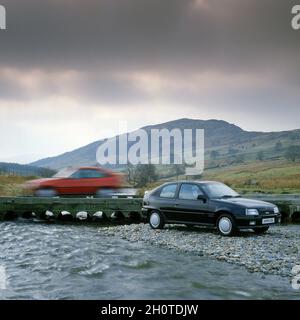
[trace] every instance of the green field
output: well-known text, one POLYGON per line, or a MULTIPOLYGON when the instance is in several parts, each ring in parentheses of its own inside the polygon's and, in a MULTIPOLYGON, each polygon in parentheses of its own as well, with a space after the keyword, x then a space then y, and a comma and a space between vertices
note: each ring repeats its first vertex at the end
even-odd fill
POLYGON ((22 195, 26 194, 25 190, 21 187, 25 182, 29 180, 34 179, 34 177, 28 177, 16 176, 8 175, 6 176, 0 176, 0 196, 15 196, 22 195))
MULTIPOLYGON (((283 160, 269 161, 258 161, 245 163, 238 165, 227 166, 218 168, 205 169, 201 177, 201 180, 211 180, 223 182, 241 193, 252 193, 257 192, 261 193, 282 194, 300 194, 300 162, 290 162, 283 160)), ((141 196, 145 190, 149 190, 159 185, 164 182, 177 180, 177 177, 167 177, 140 189, 141 196)), ((179 176, 179 180, 185 180, 186 176, 179 176)))
MULTIPOLYGON (((229 185, 233 188, 242 193, 250 193, 254 192, 267 193, 300 193, 300 162, 290 162, 283 160, 279 160, 275 161, 259 161, 224 167, 210 169, 206 169, 200 179, 221 181, 229 185)), ((28 180, 34 179, 31 177, 6 176, 0 176, 0 196, 10 196, 23 195, 25 191, 21 186, 28 180)), ((144 190, 148 190, 163 183, 163 182, 176 180, 176 177, 168 177, 155 182, 141 189, 139 194, 143 194, 144 190)), ((181 176, 178 178, 184 180, 185 176, 181 176)))
POLYGON ((243 164, 236 166, 213 169, 206 170, 203 175, 203 179, 205 179, 221 181, 227 184, 241 192, 246 193, 251 192, 274 193, 300 193, 300 162, 291 163, 284 161, 262 161, 258 162, 252 162, 248 164, 243 164))

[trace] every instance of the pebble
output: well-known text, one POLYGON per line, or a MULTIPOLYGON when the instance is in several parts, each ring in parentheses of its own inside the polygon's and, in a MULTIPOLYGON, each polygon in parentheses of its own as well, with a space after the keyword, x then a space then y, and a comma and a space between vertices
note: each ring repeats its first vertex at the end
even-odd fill
POLYGON ((168 225, 162 230, 152 230, 149 225, 143 224, 136 224, 107 227, 99 229, 100 233, 106 236, 115 236, 131 242, 145 242, 149 244, 162 246, 168 249, 191 253, 200 256, 204 256, 245 267, 251 272, 258 272, 266 274, 275 274, 284 277, 288 277, 292 276, 292 268, 296 265, 300 265, 300 227, 294 226, 278 226, 270 228, 266 234, 260 235, 256 235, 250 231, 242 232, 241 235, 233 237, 222 237, 214 231, 199 227, 194 228, 191 232, 186 227, 175 225, 168 225))

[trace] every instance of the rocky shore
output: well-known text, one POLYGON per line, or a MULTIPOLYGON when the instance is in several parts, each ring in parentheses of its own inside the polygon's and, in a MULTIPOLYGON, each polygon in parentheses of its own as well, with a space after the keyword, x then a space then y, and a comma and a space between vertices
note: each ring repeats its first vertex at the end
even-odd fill
POLYGON ((196 227, 191 230, 184 226, 167 225, 164 230, 152 230, 148 224, 134 224, 130 225, 126 225, 100 228, 99 232, 103 235, 108 236, 115 236, 133 242, 142 241, 154 245, 162 246, 166 248, 194 254, 198 256, 204 256, 245 267, 251 272, 261 272, 267 274, 279 275, 285 277, 292 277, 292 268, 296 265, 300 265, 300 226, 293 225, 273 227, 265 235, 257 235, 250 231, 242 232, 241 235, 234 237, 223 237, 217 234, 216 231, 198 227, 196 227))

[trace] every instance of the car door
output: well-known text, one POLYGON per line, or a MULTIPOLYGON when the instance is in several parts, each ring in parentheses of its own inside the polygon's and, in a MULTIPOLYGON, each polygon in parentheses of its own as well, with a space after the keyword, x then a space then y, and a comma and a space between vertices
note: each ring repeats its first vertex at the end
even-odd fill
POLYGON ((81 172, 81 178, 79 181, 78 193, 85 194, 93 195, 94 194, 102 187, 103 187, 107 188, 111 186, 111 178, 109 178, 107 174, 98 170, 90 169, 82 169, 81 172))
POLYGON ((78 194, 76 195, 85 194, 93 194, 96 187, 99 182, 100 174, 102 178, 101 172, 95 171, 97 170, 84 169, 80 169, 75 172, 68 178, 62 180, 60 184, 60 193, 63 194, 78 194))
POLYGON ((159 209, 165 216, 168 221, 173 220, 174 220, 174 209, 175 199, 178 187, 178 186, 177 182, 173 184, 169 184, 163 187, 160 191, 157 197, 156 204, 156 205, 159 209))
POLYGON ((178 195, 175 201, 174 207, 174 211, 176 211, 176 216, 178 221, 187 222, 202 223, 206 224, 209 223, 209 203, 208 199, 198 199, 198 196, 206 196, 200 187, 200 186, 194 183, 182 183, 179 188, 178 195))
POLYGON ((81 174, 81 170, 77 170, 74 172, 68 177, 60 179, 58 184, 57 187, 59 194, 67 195, 76 194, 80 185, 81 174))

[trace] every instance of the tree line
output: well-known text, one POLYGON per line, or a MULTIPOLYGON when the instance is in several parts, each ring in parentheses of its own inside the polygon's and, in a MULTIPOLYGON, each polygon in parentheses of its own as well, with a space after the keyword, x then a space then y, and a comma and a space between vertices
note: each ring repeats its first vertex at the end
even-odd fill
MULTIPOLYGON (((274 148, 274 152, 277 154, 280 153, 283 157, 289 161, 296 162, 299 158, 300 160, 300 146, 298 145, 293 145, 289 146, 286 148, 284 148, 282 143, 283 142, 279 141, 275 144, 274 148)), ((240 154, 240 150, 230 148, 228 152, 228 155, 232 156, 239 162, 244 162, 245 158, 245 154, 241 153, 240 154)), ((262 161, 266 159, 267 158, 266 151, 262 150, 261 150, 256 153, 256 160, 262 161)), ((212 150, 210 153, 210 157, 212 160, 216 160, 221 157, 221 156, 220 152, 216 150, 212 150)))
POLYGON ((16 164, 12 163, 0 163, 0 175, 6 175, 27 176, 49 177, 56 173, 55 171, 50 169, 37 167, 33 166, 16 164))

